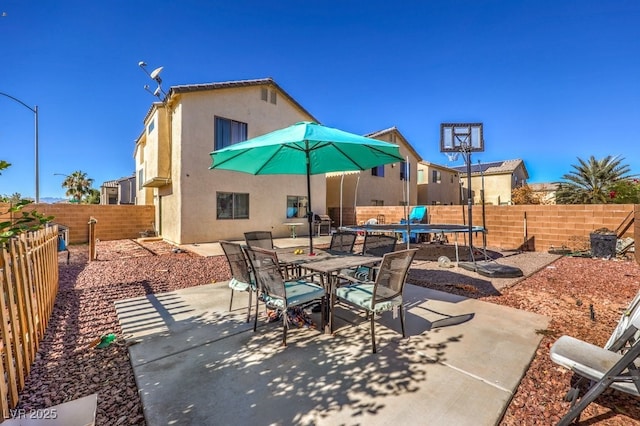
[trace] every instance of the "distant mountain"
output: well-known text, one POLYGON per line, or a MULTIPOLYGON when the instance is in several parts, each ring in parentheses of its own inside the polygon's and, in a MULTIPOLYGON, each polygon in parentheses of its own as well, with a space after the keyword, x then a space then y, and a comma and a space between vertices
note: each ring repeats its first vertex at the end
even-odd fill
POLYGON ((41 197, 40 199, 40 203, 54 204, 57 203, 63 202, 67 202, 69 201, 65 198, 47 197, 41 197))

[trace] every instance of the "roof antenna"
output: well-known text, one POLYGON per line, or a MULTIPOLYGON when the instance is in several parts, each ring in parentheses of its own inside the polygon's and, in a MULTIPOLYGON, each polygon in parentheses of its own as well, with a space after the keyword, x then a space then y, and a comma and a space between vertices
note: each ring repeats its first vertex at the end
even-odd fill
POLYGON ((146 70, 147 63, 143 61, 139 61, 138 65, 149 77, 157 83, 157 88, 152 92, 149 85, 145 85, 144 89, 151 94, 156 97, 161 101, 164 102, 166 97, 166 93, 164 91, 161 86, 162 80, 160 74, 164 68, 162 66, 157 68, 150 72, 146 70))

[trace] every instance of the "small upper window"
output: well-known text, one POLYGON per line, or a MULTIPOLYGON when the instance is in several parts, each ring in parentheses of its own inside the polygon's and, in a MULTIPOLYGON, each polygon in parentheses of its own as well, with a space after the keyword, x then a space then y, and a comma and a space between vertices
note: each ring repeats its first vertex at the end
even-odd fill
POLYGON ((262 87, 264 88, 261 88, 261 100, 266 101, 268 100, 268 89, 266 87, 262 87))
POLYGON ((271 93, 270 101, 272 104, 276 104, 277 102, 277 92, 274 90, 272 90, 271 93))
POLYGON ((247 140, 247 124, 245 123, 220 117, 215 117, 215 121, 214 126, 215 130, 214 139, 214 150, 222 149, 235 143, 242 142, 247 140))
POLYGON ((380 165, 372 168, 371 171, 372 176, 384 177, 384 165, 380 165))
POLYGON ((147 128, 147 134, 149 134, 154 130, 155 126, 155 119, 149 123, 149 124, 147 128))

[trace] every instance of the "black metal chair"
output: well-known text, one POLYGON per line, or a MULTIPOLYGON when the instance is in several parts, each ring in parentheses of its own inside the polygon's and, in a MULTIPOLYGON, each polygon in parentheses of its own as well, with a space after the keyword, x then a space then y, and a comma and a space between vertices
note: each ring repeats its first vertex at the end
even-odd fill
POLYGON ((273 243, 273 239, 271 231, 251 231, 249 232, 245 232, 244 235, 246 245, 250 247, 257 247, 271 250, 275 248, 273 243))
MULTIPOLYGON (((376 354, 375 329, 375 315, 390 310, 399 309, 402 334, 406 338, 404 320, 403 295, 407 274, 417 249, 409 249, 385 254, 381 263, 375 281, 365 280, 358 280, 357 278, 343 277, 352 283, 338 287, 335 291, 335 297, 331 296, 331 311, 333 316, 335 307, 335 301, 344 302, 359 309, 364 310, 370 318, 372 350, 376 354)), ((331 321, 332 327, 335 322, 331 321)))
MULTIPOLYGON (((396 247, 397 241, 396 237, 382 234, 373 234, 367 233, 363 244, 362 255, 381 257, 388 253, 394 252, 396 247)), ((341 274, 352 276, 362 280, 374 280, 376 276, 374 276, 377 265, 373 266, 363 266, 353 270, 347 270, 341 271, 341 274)))
POLYGON ((331 240, 329 251, 336 253, 353 253, 353 248, 358 235, 356 232, 345 232, 341 231, 333 234, 331 240))
MULTIPOLYGON (((257 291, 257 287, 242 246, 238 244, 220 240, 220 244, 226 256, 231 272, 232 277, 229 282, 229 286, 231 290, 231 294, 229 308, 230 312, 232 309, 234 291, 244 291, 249 293, 247 312, 247 323, 250 319, 252 299, 253 293, 257 291)), ((256 314, 257 316, 257 307, 256 314)))
MULTIPOLYGON (((283 320, 283 345, 286 346, 287 330, 289 326, 287 308, 307 305, 319 300, 321 301, 321 309, 322 315, 320 331, 323 332, 326 323, 325 314, 326 293, 324 288, 314 283, 299 279, 295 281, 285 281, 280 268, 276 252, 272 250, 268 250, 257 247, 247 247, 246 252, 258 285, 260 293, 260 298, 268 308, 281 310, 283 320)), ((257 312, 254 321, 254 331, 257 331, 257 312)))

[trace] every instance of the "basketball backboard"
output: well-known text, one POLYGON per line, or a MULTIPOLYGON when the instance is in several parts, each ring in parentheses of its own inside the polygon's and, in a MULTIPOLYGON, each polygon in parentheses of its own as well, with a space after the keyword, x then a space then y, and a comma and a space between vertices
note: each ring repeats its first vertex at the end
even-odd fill
POLYGON ((440 152, 480 152, 484 151, 483 128, 483 123, 441 123, 440 134, 441 134, 440 143, 440 152))

